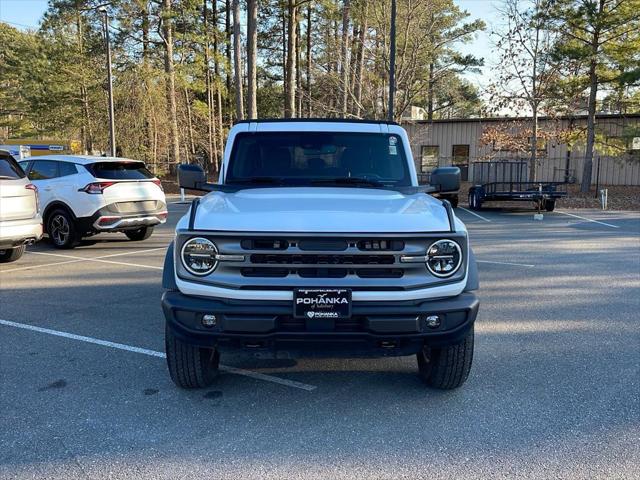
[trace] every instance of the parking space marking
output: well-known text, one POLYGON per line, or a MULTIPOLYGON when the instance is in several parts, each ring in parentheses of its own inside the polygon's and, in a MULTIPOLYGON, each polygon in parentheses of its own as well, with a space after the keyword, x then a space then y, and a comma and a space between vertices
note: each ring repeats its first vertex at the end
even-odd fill
POLYGON ((558 213, 569 216, 581 219, 586 221, 595 223, 603 225, 608 227, 615 228, 621 228, 618 226, 607 223, 599 221, 573 214, 561 211, 556 210, 556 213, 558 213))
MULTIPOLYGON (((47 252, 28 252, 26 253, 37 255, 45 255, 73 259, 78 262, 92 262, 112 264, 152 269, 159 270, 163 270, 163 267, 116 261, 108 260, 104 260, 107 258, 116 257, 114 256, 130 255, 146 251, 166 249, 166 247, 162 247, 160 248, 130 252, 126 252, 115 254, 105 255, 93 258, 88 258, 69 255, 49 253, 47 252)), ((74 262, 61 262, 58 264, 67 263, 76 263, 74 262)), ((33 266, 32 268, 38 268, 41 266, 33 266)))
MULTIPOLYGON (((51 329, 0 319, 0 325, 22 329, 51 335, 116 349, 145 355, 160 358, 166 358, 166 354, 162 352, 99 339, 51 329)), ((307 391, 312 391, 316 389, 316 386, 260 373, 229 366, 220 365, 220 370, 233 374, 240 375, 307 391)))
POLYGON ((492 221, 474 212, 462 207, 458 206, 457 208, 458 208, 480 219, 485 221, 486 222, 490 222, 492 221))
MULTIPOLYGON (((46 264, 26 266, 12 269, 5 270, 1 270, 0 273, 4 273, 2 274, 13 272, 27 270, 47 267, 81 262, 84 260, 75 259, 77 260, 72 260, 50 263, 46 264)), ((30 253, 35 253, 33 252, 27 252, 30 253)))
POLYGON ((498 264, 499 265, 520 266, 523 267, 535 267, 535 265, 529 264, 524 264, 508 262, 491 261, 481 260, 476 260, 477 263, 498 264))

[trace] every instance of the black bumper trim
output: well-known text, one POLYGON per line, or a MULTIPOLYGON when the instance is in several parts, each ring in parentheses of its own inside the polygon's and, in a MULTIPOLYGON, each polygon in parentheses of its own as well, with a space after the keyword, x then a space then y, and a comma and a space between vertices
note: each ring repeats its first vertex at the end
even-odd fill
POLYGON ((418 352, 426 345, 436 347, 459 343, 474 325, 480 301, 474 293, 466 292, 452 298, 419 302, 395 302, 391 305, 378 302, 353 302, 352 317, 347 321, 316 322, 292 319, 292 302, 236 301, 187 296, 177 291, 166 291, 162 298, 162 306, 168 326, 176 337, 187 343, 204 346, 215 346, 222 350, 249 350, 274 353, 284 351, 297 355, 312 356, 387 356, 408 355, 418 352), (438 314, 441 319, 440 327, 433 329, 426 326, 425 316, 438 314), (215 314, 218 321, 215 327, 204 327, 201 322, 203 314, 215 314))

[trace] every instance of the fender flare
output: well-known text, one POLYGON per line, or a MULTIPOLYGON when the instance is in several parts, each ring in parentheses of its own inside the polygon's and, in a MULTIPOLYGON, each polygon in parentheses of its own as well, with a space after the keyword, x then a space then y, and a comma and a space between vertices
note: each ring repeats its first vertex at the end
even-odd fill
POLYGON ((174 255, 174 242, 172 241, 169 245, 166 252, 163 271, 162 278, 162 288, 169 290, 179 290, 175 280, 174 255))
POLYGON ((479 289, 479 281, 477 265, 476 259, 473 250, 469 246, 469 263, 468 268, 467 281, 465 287, 463 291, 465 292, 477 290, 479 289))

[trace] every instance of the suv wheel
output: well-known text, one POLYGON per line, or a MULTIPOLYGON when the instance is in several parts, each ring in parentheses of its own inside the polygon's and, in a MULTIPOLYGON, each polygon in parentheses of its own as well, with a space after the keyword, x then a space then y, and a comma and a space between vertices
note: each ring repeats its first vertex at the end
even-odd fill
POLYGON ((47 231, 50 240, 54 247, 62 249, 69 249, 74 247, 79 241, 79 237, 74 219, 67 211, 60 209, 54 211, 48 216, 47 223, 47 231))
POLYGON ((140 241, 148 239, 153 233, 154 227, 148 226, 150 227, 142 227, 138 229, 134 230, 124 231, 125 235, 132 241, 140 241))
POLYGON ((546 200, 544 204, 545 209, 547 212, 551 212, 554 211, 555 207, 555 200, 546 200))
POLYGON ((25 251, 26 247, 24 244, 20 246, 3 250, 0 250, 0 263, 8 263, 16 261, 21 258, 25 251))
POLYGON ((462 342, 458 344, 445 347, 425 349, 417 354, 417 358, 420 377, 428 386, 439 389, 454 389, 460 387, 466 380, 469 374, 472 364, 474 344, 474 332, 472 328, 462 342))
POLYGON ((214 348, 205 348, 192 345, 183 342, 174 336, 167 325, 165 328, 165 338, 166 358, 171 378, 176 385, 184 389, 203 388, 211 385, 219 373, 219 352, 214 348))

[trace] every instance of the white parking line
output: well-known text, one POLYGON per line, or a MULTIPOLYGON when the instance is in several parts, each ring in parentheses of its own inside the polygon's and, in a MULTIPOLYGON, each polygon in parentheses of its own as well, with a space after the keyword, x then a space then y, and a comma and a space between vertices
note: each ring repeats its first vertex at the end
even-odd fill
POLYGON ((535 265, 529 264, 525 264, 506 262, 490 261, 480 260, 476 260, 477 263, 498 264, 499 265, 520 266, 525 267, 535 267, 535 265))
POLYGON ((608 227, 615 228, 621 228, 618 226, 607 223, 599 221, 573 214, 561 211, 556 210, 556 213, 558 213, 569 216, 581 219, 586 221, 595 223, 603 225, 608 227))
MULTIPOLYGON (((76 256, 43 252, 31 252, 27 251, 27 253, 37 255, 43 255, 74 259, 77 263, 81 261, 113 264, 160 270, 164 269, 162 267, 145 265, 141 264, 106 260, 104 259, 118 256, 129 255, 156 250, 167 249, 165 247, 151 249, 106 255, 93 258, 80 257, 76 256)), ((41 266, 38 265, 30 267, 26 267, 23 269, 34 268, 38 268, 41 266)), ((57 264, 70 263, 76 263, 74 262, 61 262, 57 264)))
MULTIPOLYGON (((94 338, 35 326, 6 320, 0 319, 0 325, 32 331, 89 343, 120 350, 161 358, 166 358, 166 354, 162 352, 94 338)), ((288 380, 273 376, 229 366, 220 365, 220 370, 230 373, 278 384, 309 391, 316 390, 316 386, 311 385, 295 381, 288 380)))
POLYGON ((478 218, 487 222, 491 222, 492 221, 474 212, 462 207, 458 206, 457 208, 458 208, 478 218))

